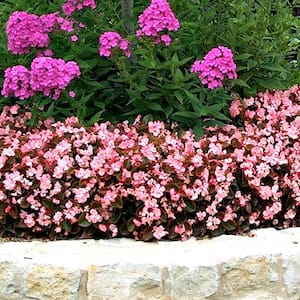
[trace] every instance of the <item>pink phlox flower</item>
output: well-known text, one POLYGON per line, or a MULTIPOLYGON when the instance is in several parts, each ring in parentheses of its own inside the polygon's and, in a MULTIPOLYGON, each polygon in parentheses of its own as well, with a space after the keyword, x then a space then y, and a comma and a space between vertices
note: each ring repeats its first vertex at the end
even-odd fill
POLYGON ((166 46, 170 45, 171 41, 171 37, 164 32, 173 31, 178 31, 180 26, 178 19, 175 16, 167 0, 152 0, 150 4, 143 12, 138 18, 138 22, 139 28, 135 34, 139 37, 148 37, 153 38, 153 42, 156 44, 163 42, 166 46))
POLYGON ((8 39, 8 50, 15 54, 26 54, 30 52, 30 48, 47 48, 50 42, 49 33, 53 31, 57 27, 61 30, 71 32, 69 31, 73 31, 73 26, 71 22, 59 16, 57 12, 45 15, 39 16, 25 12, 19 11, 15 11, 9 18, 8 23, 7 21, 6 31, 8 39))
POLYGON ((96 4, 95 0, 66 0, 62 6, 62 9, 65 15, 67 16, 71 16, 74 12, 78 10, 82 10, 85 7, 91 7, 89 8, 94 9, 96 8, 96 4))
POLYGON ((3 97, 9 98, 7 97, 13 96, 22 100, 29 98, 35 95, 35 92, 30 85, 31 73, 27 68, 21 65, 17 65, 6 69, 4 73, 4 81, 1 93, 3 97))
POLYGON ((36 92, 42 92, 46 96, 51 97, 56 100, 60 97, 61 91, 65 89, 70 83, 73 79, 80 76, 80 69, 76 62, 72 61, 66 62, 61 59, 57 59, 49 57, 37 57, 32 61, 31 68, 30 87, 36 92))
POLYGON ((223 86, 223 82, 226 78, 231 79, 237 79, 236 66, 233 60, 233 55, 231 49, 223 46, 219 46, 216 48, 211 49, 204 57, 200 62, 199 60, 195 61, 191 68, 191 72, 198 74, 199 79, 201 80, 202 84, 207 85, 209 89, 213 89, 223 86))
POLYGON ((113 49, 117 48, 121 50, 125 55, 125 56, 130 57, 131 55, 130 43, 127 39, 122 38, 120 34, 116 32, 105 32, 99 36, 99 55, 102 56, 109 58, 112 54, 113 49))
POLYGON ((78 36, 76 35, 72 35, 70 38, 72 42, 77 42, 78 40, 78 36))

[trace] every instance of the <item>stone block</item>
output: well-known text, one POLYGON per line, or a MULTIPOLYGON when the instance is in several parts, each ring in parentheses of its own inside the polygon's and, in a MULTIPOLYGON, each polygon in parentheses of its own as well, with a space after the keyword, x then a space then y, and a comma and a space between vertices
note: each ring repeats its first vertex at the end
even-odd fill
POLYGON ((90 265, 88 269, 87 292, 88 296, 88 300, 146 300, 165 299, 162 282, 162 272, 160 267, 149 265, 141 265, 127 264, 125 265, 110 265, 100 266, 90 265))
POLYGON ((236 258, 231 260, 223 263, 222 268, 222 287, 224 295, 230 295, 234 296, 249 291, 264 289, 265 291, 272 290, 277 288, 279 283, 280 277, 278 270, 279 261, 277 257, 253 256, 254 257, 236 258))
POLYGON ((284 282, 286 286, 288 294, 291 299, 295 299, 299 300, 300 298, 300 251, 297 255, 296 253, 289 255, 285 255, 283 258, 284 278, 284 282))
POLYGON ((210 296, 216 293, 218 289, 219 283, 219 276, 218 271, 216 266, 205 266, 190 267, 175 265, 168 267, 169 271, 169 276, 165 279, 168 281, 170 292, 170 299, 175 300, 198 300, 205 299, 210 296))

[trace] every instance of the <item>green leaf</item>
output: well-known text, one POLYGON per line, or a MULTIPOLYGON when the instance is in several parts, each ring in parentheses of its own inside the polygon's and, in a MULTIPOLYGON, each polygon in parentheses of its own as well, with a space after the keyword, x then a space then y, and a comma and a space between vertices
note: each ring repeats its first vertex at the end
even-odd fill
POLYGON ((203 136, 204 132, 203 125, 201 121, 199 120, 194 124, 193 129, 193 133, 194 133, 197 140, 202 136, 203 136))
POLYGON ((188 91, 186 90, 184 90, 185 93, 190 101, 191 104, 194 110, 197 114, 197 116, 199 116, 203 115, 203 108, 199 99, 194 95, 188 91))
POLYGON ((78 225, 81 227, 88 227, 92 224, 86 220, 85 215, 83 212, 79 217, 78 220, 78 225))
POLYGON ((228 231, 232 231, 236 229, 236 225, 235 222, 231 221, 227 221, 229 222, 225 222, 222 224, 224 228, 228 231))
POLYGON ((271 78, 257 78, 257 82, 263 87, 269 89, 284 89, 286 88, 284 84, 283 84, 278 80, 271 78))
POLYGON ((180 91, 176 91, 174 94, 174 95, 181 105, 183 104, 184 100, 182 95, 180 91))
POLYGON ((72 228, 72 224, 71 224, 66 220, 64 221, 63 221, 62 225, 62 229, 66 231, 67 232, 71 232, 72 228))
POLYGON ((133 223, 134 218, 130 218, 127 222, 127 229, 129 232, 133 232, 135 228, 135 226, 134 221, 133 223))
POLYGON ((238 86, 250 88, 250 87, 244 80, 240 79, 235 79, 234 82, 234 84, 238 85, 238 86))
POLYGON ((250 59, 247 61, 247 69, 249 70, 253 68, 258 65, 257 61, 250 59))
POLYGON ((190 119, 194 119, 198 118, 198 114, 197 114, 193 112, 183 111, 178 111, 180 112, 176 112, 172 114, 172 117, 182 117, 190 119))
POLYGON ((173 74, 174 80, 175 83, 182 82, 184 78, 184 76, 182 72, 179 68, 176 68, 174 71, 174 76, 173 74))
POLYGON ((190 201, 189 200, 186 204, 185 210, 187 211, 185 212, 192 213, 196 211, 196 204, 194 202, 190 201))
POLYGON ((164 111, 164 110, 161 106, 160 104, 156 103, 148 103, 147 106, 148 108, 154 111, 164 111))
POLYGON ((102 110, 93 115, 87 123, 87 126, 91 126, 95 124, 95 123, 99 121, 104 111, 105 110, 102 110))
POLYGON ((253 56, 252 54, 246 53, 241 53, 243 54, 234 55, 234 60, 241 60, 243 61, 248 59, 248 58, 253 56))
POLYGON ((117 198, 113 204, 113 207, 116 208, 123 208, 123 200, 120 196, 120 198, 117 198))
POLYGON ((153 239, 153 235, 152 230, 151 228, 147 228, 143 231, 142 235, 143 237, 143 241, 148 241, 152 239, 153 239))
POLYGON ((266 70, 280 72, 286 72, 288 71, 281 66, 277 64, 273 63, 264 63, 266 64, 262 64, 257 67, 259 67, 266 70))

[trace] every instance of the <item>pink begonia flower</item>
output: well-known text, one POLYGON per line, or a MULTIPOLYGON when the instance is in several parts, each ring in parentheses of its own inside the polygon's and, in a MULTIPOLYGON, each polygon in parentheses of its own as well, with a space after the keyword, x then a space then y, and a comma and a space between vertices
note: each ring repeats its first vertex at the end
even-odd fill
POLYGON ((125 55, 125 56, 129 57, 131 56, 131 52, 130 45, 129 41, 123 38, 122 38, 120 34, 116 32, 105 32, 99 36, 99 55, 102 56, 109 58, 112 54, 113 49, 117 48, 123 51, 125 55))
POLYGON ((143 12, 138 18, 138 22, 139 28, 136 33, 138 38, 144 37, 153 38, 154 43, 158 44, 162 42, 167 46, 171 44, 171 37, 167 34, 164 33, 167 31, 178 31, 180 26, 179 22, 172 11, 168 1, 164 0, 152 0, 150 4, 143 12))
POLYGON ((287 219, 294 219, 296 215, 296 213, 294 209, 289 209, 284 216, 286 220, 287 219))
POLYGON ((234 118, 241 114, 242 109, 242 105, 240 100, 238 99, 233 101, 232 101, 230 106, 229 109, 230 114, 232 118, 234 118))
POLYGON ((0 151, 0 168, 3 175, 0 199, 7 214, 19 213, 18 218, 34 232, 47 230, 64 235, 68 232, 62 222, 77 225, 82 216, 95 225, 96 230, 102 230, 108 236, 118 236, 116 224, 111 223, 115 207, 129 200, 131 204, 139 204, 131 215, 135 229, 129 234, 136 239, 143 239, 145 231, 152 232, 153 238, 159 240, 168 234, 168 224, 177 224, 176 231, 183 241, 193 234, 194 224, 200 227, 200 236, 219 228, 223 222, 233 221, 241 227, 273 224, 284 228, 296 225, 300 200, 300 118, 298 114, 300 106, 300 87, 293 87, 286 91, 274 91, 262 93, 252 99, 241 100, 239 111, 241 128, 229 124, 221 128, 207 128, 207 133, 198 141, 189 130, 179 135, 166 129, 160 122, 130 124, 126 122, 116 125, 106 122, 87 127, 80 126, 77 117, 69 117, 63 122, 39 121, 36 127, 29 129, 27 122, 31 116, 28 112, 22 114, 18 105, 4 107, 0 115, 0 132, 2 147, 0 151), (175 223, 178 216, 187 216, 183 225, 175 223), (195 213, 188 212, 191 202, 196 205, 195 213), (158 159, 145 162, 147 156, 158 159), (288 194, 289 204, 282 202, 288 194), (53 209, 45 208, 46 201, 53 209), (255 112, 251 116, 247 111, 255 112))
POLYGON ((164 237, 164 236, 168 234, 168 233, 162 225, 158 226, 154 226, 152 231, 153 233, 154 238, 157 238, 155 239, 159 240, 164 237))
POLYGON ((231 49, 223 46, 219 46, 216 48, 211 49, 204 57, 200 62, 199 60, 195 61, 191 68, 191 72, 197 74, 203 85, 207 85, 209 89, 214 89, 218 87, 222 87, 223 83, 226 78, 231 79, 237 79, 236 66, 233 59, 233 55, 231 49))
POLYGON ((206 222, 206 225, 208 229, 213 231, 214 230, 218 228, 218 226, 221 222, 219 218, 215 217, 209 216, 206 222))
POLYGON ((186 230, 184 225, 182 224, 180 225, 176 225, 174 229, 175 233, 177 233, 177 234, 181 235, 186 232, 184 231, 186 230))

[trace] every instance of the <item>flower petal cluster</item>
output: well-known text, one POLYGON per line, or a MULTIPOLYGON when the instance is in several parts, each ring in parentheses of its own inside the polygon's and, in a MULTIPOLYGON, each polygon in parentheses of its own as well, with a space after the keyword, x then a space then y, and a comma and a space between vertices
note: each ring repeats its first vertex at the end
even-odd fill
POLYGON ((62 59, 58 59, 49 57, 37 57, 32 61, 31 66, 31 72, 30 83, 31 87, 34 91, 43 93, 43 95, 51 97, 56 100, 60 97, 61 91, 65 89, 75 77, 80 77, 80 69, 76 62, 72 61, 66 62, 62 59))
POLYGON ((19 65, 17 65, 12 67, 5 70, 5 76, 4 74, 5 79, 3 85, 2 91, 1 92, 2 96, 6 97, 10 97, 11 95, 22 100, 26 99, 33 96, 35 93, 32 89, 30 85, 30 81, 31 73, 25 66, 19 65))
POLYGON ((138 18, 138 24, 140 29, 136 33, 137 37, 149 37, 154 39, 154 43, 158 44, 162 42, 167 46, 171 43, 171 38, 168 34, 169 31, 178 31, 180 27, 179 21, 174 14, 167 0, 152 0, 150 4, 138 18))
POLYGON ((105 32, 99 36, 99 55, 102 56, 106 57, 110 57, 112 54, 113 49, 117 48, 124 52, 125 56, 130 57, 131 55, 130 42, 126 39, 122 38, 120 34, 116 32, 105 32))
POLYGON ((185 240, 191 236, 200 236, 247 231, 258 226, 271 226, 282 227, 299 226, 300 188, 299 174, 300 170, 300 88, 295 86, 286 91, 275 91, 262 93, 252 98, 234 101, 233 117, 242 127, 228 125, 222 128, 207 128, 207 133, 198 141, 190 130, 180 133, 167 129, 164 123, 156 121, 145 124, 137 120, 132 126, 126 122, 114 125, 108 122, 86 127, 81 126, 75 117, 68 118, 64 122, 40 121, 35 128, 29 128, 27 122, 31 113, 21 114, 19 106, 5 107, 0 115, 0 190, 1 218, 13 223, 16 232, 24 233, 24 227, 32 234, 50 234, 50 238, 67 236, 102 237, 124 236, 142 240, 160 239, 164 238, 185 240))
POLYGON ((95 10, 96 6, 95 0, 66 0, 62 6, 62 9, 65 15, 67 16, 71 16, 74 12, 78 10, 82 10, 85 7, 89 7, 95 10))
POLYGON ((203 60, 196 60, 191 68, 191 72, 197 74, 203 85, 207 85, 209 89, 214 89, 218 87, 222 87, 223 83, 226 78, 231 79, 237 79, 236 65, 233 59, 233 55, 232 50, 228 48, 223 46, 219 46, 212 49, 204 56, 203 60))
POLYGON ((65 31, 71 32, 73 29, 72 22, 66 20, 58 15, 58 13, 54 13, 46 15, 39 16, 25 12, 21 11, 15 11, 9 18, 6 28, 6 32, 8 39, 8 50, 15 54, 26 54, 30 52, 30 48, 44 48, 48 47, 50 42, 49 33, 53 31, 57 27, 65 31))
POLYGON ((56 100, 60 97, 61 91, 65 89, 75 77, 80 77, 80 69, 76 62, 72 61, 66 62, 64 60, 43 56, 39 56, 32 61, 31 70, 22 65, 14 66, 5 70, 5 78, 1 94, 5 97, 10 97, 11 95, 22 100, 34 96, 36 92, 40 92, 44 95, 52 98, 56 100))

